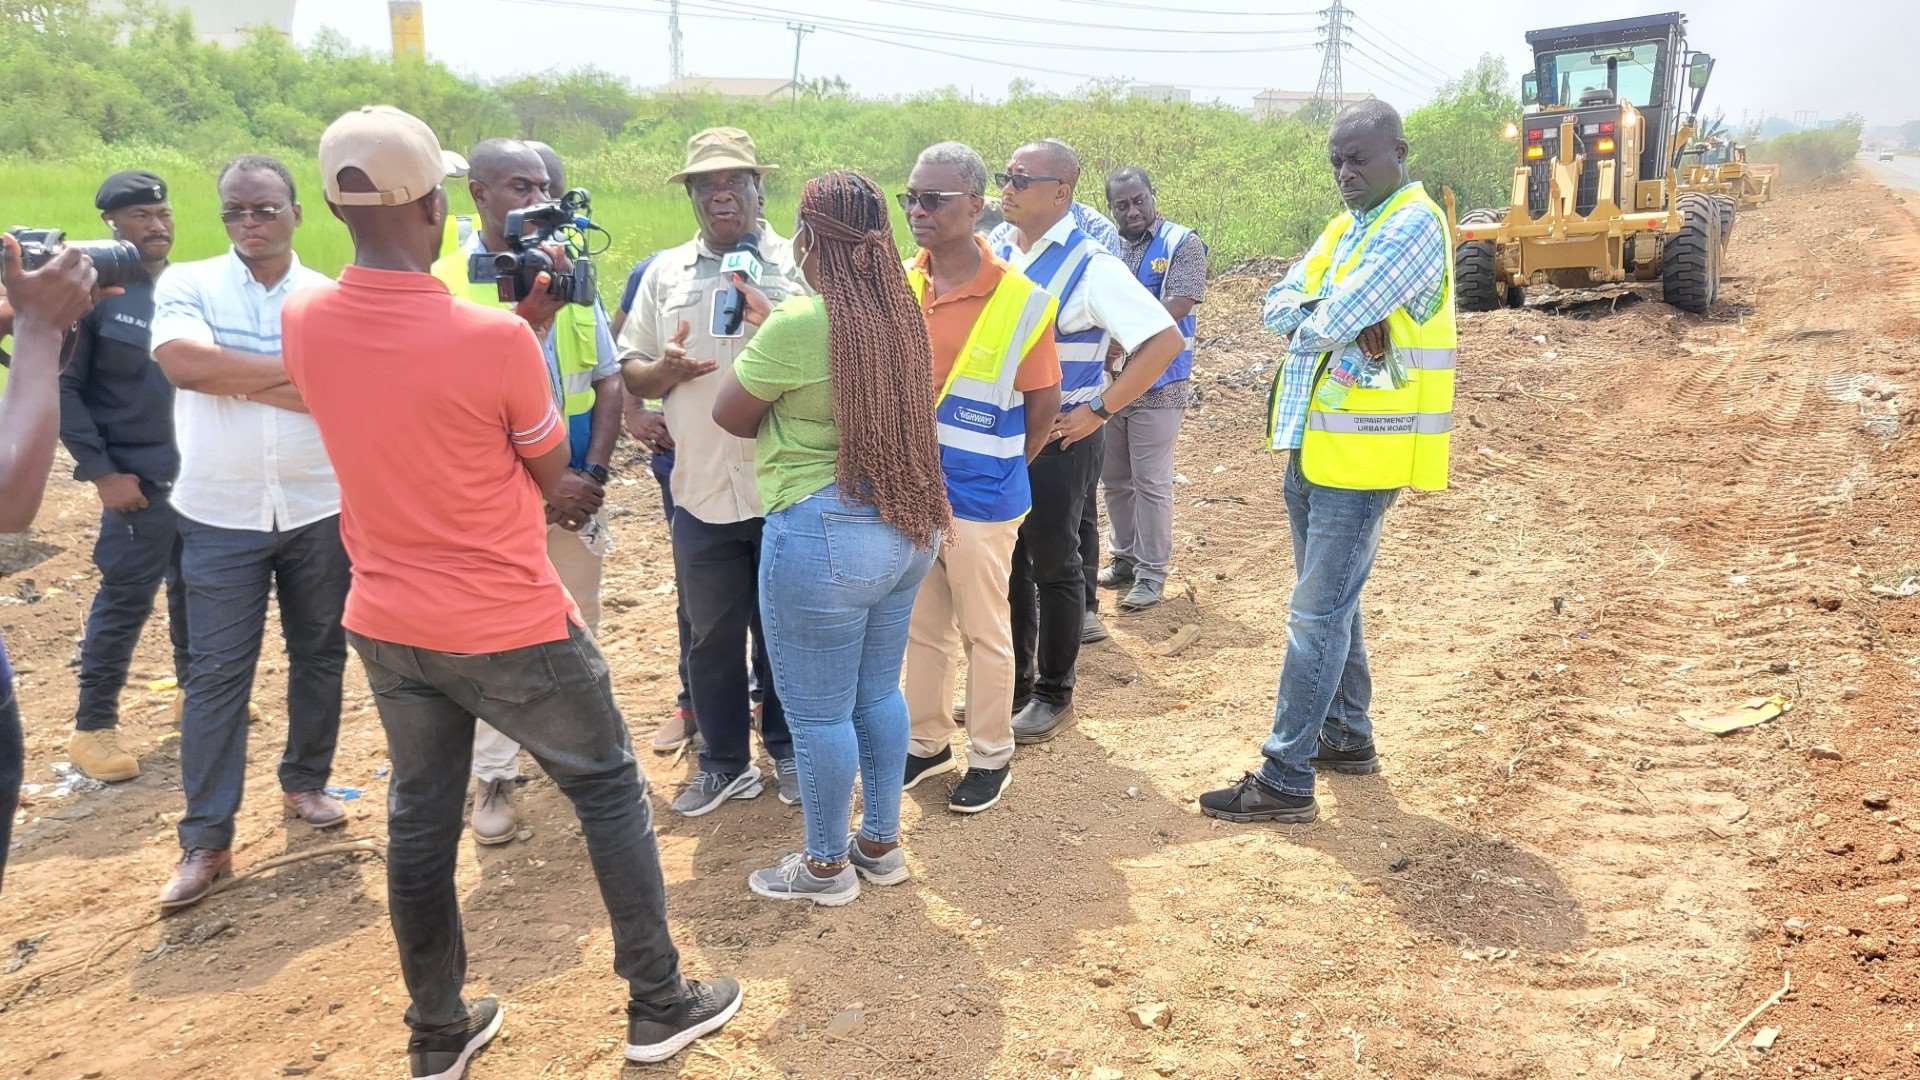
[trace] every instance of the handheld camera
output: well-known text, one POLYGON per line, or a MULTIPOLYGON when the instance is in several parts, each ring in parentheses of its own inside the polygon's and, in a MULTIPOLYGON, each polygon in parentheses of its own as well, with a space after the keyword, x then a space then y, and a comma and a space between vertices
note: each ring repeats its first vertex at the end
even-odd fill
POLYGON ((96 270, 98 287, 105 288, 123 286, 144 279, 146 273, 137 248, 129 242, 118 240, 67 242, 63 231, 56 229, 13 228, 8 231, 20 245, 23 268, 30 271, 40 268, 66 248, 73 247, 89 258, 96 270))
POLYGON ((597 278, 590 256, 607 249, 604 243, 596 249, 590 246, 589 234, 596 232, 607 239, 606 231, 590 220, 590 193, 578 188, 566 191, 559 200, 541 203, 508 213, 503 225, 510 251, 495 253, 477 253, 470 257, 469 276, 472 281, 496 280, 499 301, 514 304, 535 292, 537 277, 544 272, 549 275, 547 294, 573 304, 590 307, 596 300, 597 278), (556 240, 564 246, 572 264, 570 272, 555 272, 553 259, 541 247, 556 240))

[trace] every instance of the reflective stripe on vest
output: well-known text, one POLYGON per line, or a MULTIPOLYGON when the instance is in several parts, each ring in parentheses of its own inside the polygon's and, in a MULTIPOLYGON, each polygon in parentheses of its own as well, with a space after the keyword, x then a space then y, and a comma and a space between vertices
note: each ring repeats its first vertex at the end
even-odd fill
MULTIPOLYGON (((1302 473, 1312 483, 1333 488, 1377 490, 1405 487, 1434 491, 1447 487, 1457 342, 1452 265, 1448 258, 1443 269, 1442 295, 1438 311, 1424 322, 1418 322, 1402 307, 1387 316, 1390 343, 1409 377, 1406 387, 1379 390, 1356 384, 1338 410, 1327 410, 1312 396, 1299 454, 1302 473)), ((1302 287, 1310 295, 1320 295, 1325 281, 1340 282, 1353 270, 1391 216, 1408 207, 1433 215, 1444 231, 1446 216, 1417 182, 1397 193, 1371 223, 1352 254, 1336 267, 1331 254, 1354 220, 1349 213, 1335 217, 1308 254, 1302 287)), ((1331 354, 1321 355, 1314 390, 1327 376, 1331 354)))
MULTIPOLYGON (((1061 407, 1063 412, 1075 405, 1091 401, 1102 394, 1107 384, 1105 361, 1110 335, 1106 329, 1097 326, 1084 331, 1065 333, 1057 326, 1057 317, 1054 332, 1061 372, 1061 407)), ((1055 297, 1062 310, 1079 285, 1092 258, 1106 250, 1075 226, 1063 243, 1053 245, 1025 267, 1025 276, 1055 297)), ((1014 249, 1011 244, 1004 244, 998 253, 1001 258, 1012 261, 1014 249)))
MULTIPOLYGON (((1161 219, 1141 261, 1136 276, 1143 286, 1164 302, 1166 298, 1166 287, 1173 257, 1180 247, 1193 233, 1191 229, 1161 219)), ((1190 378, 1192 368, 1197 317, 1191 310, 1187 316, 1176 322, 1184 343, 1183 349, 1149 389, 1157 389, 1169 383, 1190 378)))
MULTIPOLYGON (((551 334, 559 369, 562 412, 569 417, 591 412, 595 402, 592 373, 597 359, 594 308, 566 304, 556 313, 551 334)), ((431 273, 446 285, 453 295, 485 306, 504 309, 513 307, 498 300, 497 286, 491 282, 472 282, 468 275, 469 252, 463 248, 444 255, 432 265, 431 273)))
MULTIPOLYGON (((1021 361, 1054 321, 1058 305, 1052 296, 1024 277, 1005 273, 979 313, 936 399, 936 421, 943 473, 954 515, 966 521, 995 522, 1014 520, 1031 510, 1031 494, 1027 469, 1024 394, 1015 388, 1021 361)), ((927 276, 909 266, 907 276, 910 288, 923 307, 927 276)))

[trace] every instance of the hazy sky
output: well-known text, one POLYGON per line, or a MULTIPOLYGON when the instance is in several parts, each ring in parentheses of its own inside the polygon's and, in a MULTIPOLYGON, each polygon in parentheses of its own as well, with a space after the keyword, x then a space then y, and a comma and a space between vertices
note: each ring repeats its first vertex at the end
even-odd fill
MULTIPOLYGON (((792 70, 794 35, 783 25, 791 19, 813 20, 819 29, 803 40, 802 76, 840 75, 864 96, 904 94, 949 85, 987 97, 1001 97, 1010 79, 1025 77, 1047 90, 1070 91, 1090 75, 1188 86, 1201 98, 1246 106, 1258 87, 1312 90, 1319 72, 1317 0, 968 0, 681 0, 685 63, 689 75, 786 77, 792 70), (948 37, 888 40, 890 27, 948 37), (968 39, 1031 42, 1038 47, 1011 47, 968 39)), ((1746 114, 1829 119, 1859 111, 1874 125, 1920 118, 1920 0, 1828 0, 1820 5, 1771 0, 1697 0, 1688 5, 1690 45, 1718 58, 1705 110, 1724 109, 1736 129, 1746 114)), ((648 86, 667 80, 666 0, 424 0, 429 54, 471 75, 498 77, 559 67, 596 66, 648 86)), ((1518 73, 1528 61, 1522 33, 1562 6, 1409 0, 1358 0, 1358 35, 1344 75, 1347 89, 1371 91, 1400 106, 1416 105, 1442 77, 1457 74, 1483 52, 1497 52, 1518 73)), ((387 47, 386 0, 299 0, 295 34, 303 43, 325 25, 370 48, 387 47)), ((1616 18, 1660 9, 1601 2, 1594 13, 1616 18)))

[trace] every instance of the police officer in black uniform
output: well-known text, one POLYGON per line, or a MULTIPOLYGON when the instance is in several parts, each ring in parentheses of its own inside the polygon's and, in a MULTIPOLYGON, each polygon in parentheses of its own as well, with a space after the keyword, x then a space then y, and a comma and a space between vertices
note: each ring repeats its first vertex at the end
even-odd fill
POLYGON ((185 593, 180 581, 180 541, 168 494, 180 466, 173 435, 173 388, 149 353, 149 324, 154 312, 154 282, 165 268, 174 238, 165 182, 148 172, 130 171, 109 176, 96 193, 96 206, 115 237, 135 245, 147 272, 145 279, 127 283, 122 294, 102 300, 76 326, 61 378, 61 440, 75 461, 74 478, 95 484, 103 507, 94 560, 102 576, 87 622, 80 652, 78 706, 68 756, 77 768, 99 781, 124 781, 139 775, 137 758, 118 744, 118 701, 138 639, 162 581, 166 583, 175 675, 183 683, 188 669, 185 593))

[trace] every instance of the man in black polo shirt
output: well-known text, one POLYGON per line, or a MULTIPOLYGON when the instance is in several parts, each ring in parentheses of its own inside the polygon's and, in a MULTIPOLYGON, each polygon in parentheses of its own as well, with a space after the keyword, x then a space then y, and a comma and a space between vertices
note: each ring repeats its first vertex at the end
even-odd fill
POLYGON ((179 578, 180 552, 176 516, 167 499, 181 461, 173 440, 173 387, 149 354, 149 323, 154 311, 154 282, 165 268, 174 238, 165 182, 150 173, 135 171, 111 175, 96 193, 96 206, 115 237, 136 245, 148 277, 127 283, 123 293, 100 301, 79 323, 71 336, 70 357, 60 376, 60 438, 75 462, 74 478, 95 484, 103 509, 94 560, 102 576, 87 622, 81 651, 75 729, 68 746, 70 760, 85 774, 101 781, 124 781, 139 775, 138 761, 118 743, 118 701, 138 639, 163 579, 167 585, 170 631, 177 679, 183 683, 188 669, 185 594, 179 578))

